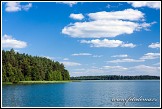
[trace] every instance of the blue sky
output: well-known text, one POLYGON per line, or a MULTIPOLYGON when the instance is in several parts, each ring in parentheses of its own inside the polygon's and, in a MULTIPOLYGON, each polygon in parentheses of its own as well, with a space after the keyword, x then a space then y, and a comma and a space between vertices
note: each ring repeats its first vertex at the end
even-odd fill
POLYGON ((36 56, 46 57, 58 62, 64 63, 65 67, 69 70, 71 76, 102 75, 160 75, 160 8, 161 2, 56 2, 2 2, 2 32, 1 36, 2 44, 2 49, 7 50, 14 48, 14 50, 21 53, 25 53, 36 56))

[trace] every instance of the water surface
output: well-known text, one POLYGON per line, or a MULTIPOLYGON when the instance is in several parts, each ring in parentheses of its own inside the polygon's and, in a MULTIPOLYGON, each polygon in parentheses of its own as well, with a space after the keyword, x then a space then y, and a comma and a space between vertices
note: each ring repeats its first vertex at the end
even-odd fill
POLYGON ((128 81, 124 80, 111 81, 109 80, 101 80, 96 81, 91 81, 71 82, 67 83, 51 84, 41 84, 11 85, 3 85, 2 88, 2 106, 5 107, 117 107, 117 106, 121 107, 125 106, 130 107, 159 107, 160 105, 160 81, 146 80, 139 81, 133 80, 128 81), (124 102, 112 102, 112 99, 127 99, 130 97, 140 98, 138 97, 142 96, 142 98, 153 98, 157 99, 157 101, 151 102, 129 102, 125 105, 124 106, 124 102))

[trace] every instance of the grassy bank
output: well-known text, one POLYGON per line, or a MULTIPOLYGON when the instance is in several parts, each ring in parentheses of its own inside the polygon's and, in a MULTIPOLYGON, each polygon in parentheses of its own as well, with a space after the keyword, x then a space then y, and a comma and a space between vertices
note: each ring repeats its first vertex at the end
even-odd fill
POLYGON ((62 83, 73 82, 71 81, 20 81, 16 83, 8 82, 4 82, 1 84, 40 84, 53 83, 62 83))
POLYGON ((41 84, 52 83, 63 83, 72 82, 70 81, 19 81, 18 84, 38 84, 43 83, 41 84))
POLYGON ((2 82, 2 84, 14 84, 11 82, 2 82))

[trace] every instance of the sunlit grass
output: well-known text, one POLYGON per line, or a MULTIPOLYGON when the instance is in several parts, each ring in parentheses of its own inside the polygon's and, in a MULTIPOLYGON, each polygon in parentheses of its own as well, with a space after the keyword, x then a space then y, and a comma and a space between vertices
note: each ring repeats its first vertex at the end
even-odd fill
POLYGON ((50 84, 55 83, 62 83, 75 82, 80 82, 80 80, 69 80, 65 81, 20 81, 16 83, 8 82, 4 82, 1 84, 41 84, 52 83, 50 84))
POLYGON ((47 83, 62 83, 73 82, 71 81, 19 81, 18 84, 31 84, 44 83, 44 84, 47 83))

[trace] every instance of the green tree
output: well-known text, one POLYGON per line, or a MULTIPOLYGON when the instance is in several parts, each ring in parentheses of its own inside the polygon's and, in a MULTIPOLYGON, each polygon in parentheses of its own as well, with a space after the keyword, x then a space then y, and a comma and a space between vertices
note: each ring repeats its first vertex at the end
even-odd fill
POLYGON ((16 82, 26 80, 26 81, 35 80, 50 80, 48 81, 57 80, 69 80, 70 78, 69 72, 67 71, 62 63, 60 64, 57 60, 56 62, 54 61, 43 57, 33 56, 26 54, 25 53, 21 54, 17 52, 17 53, 13 50, 15 49, 12 49, 9 51, 2 50, 2 81, 5 82, 16 82))

